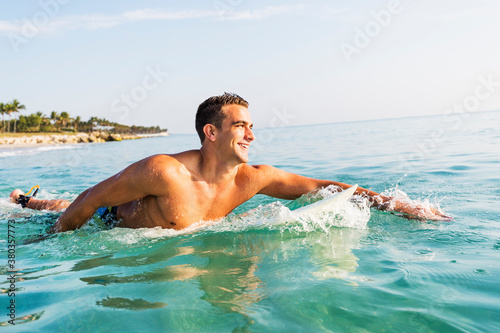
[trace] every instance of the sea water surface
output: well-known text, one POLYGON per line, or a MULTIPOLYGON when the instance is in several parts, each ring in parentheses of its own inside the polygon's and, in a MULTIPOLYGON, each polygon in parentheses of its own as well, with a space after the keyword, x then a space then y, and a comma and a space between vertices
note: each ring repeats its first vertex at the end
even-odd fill
POLYGON ((196 135, 176 135, 131 141, 0 150, 0 327, 6 332, 297 332, 500 332, 500 111, 457 115, 255 130, 258 141, 253 144, 250 163, 271 165, 303 175, 355 184, 392 195, 407 195, 425 204, 437 205, 454 217, 454 221, 440 222, 413 220, 367 208, 363 200, 357 199, 332 212, 297 220, 290 217, 291 210, 332 194, 332 188, 289 202, 259 195, 236 209, 232 215, 212 225, 182 232, 157 229, 109 229, 93 220, 79 230, 61 233, 43 240, 38 240, 58 217, 59 213, 24 210, 6 200, 14 187, 27 191, 32 185, 41 185, 40 199, 62 198, 72 200, 85 189, 121 170, 131 163, 153 154, 170 153, 200 148, 196 135), (15 266, 8 266, 8 222, 15 227, 15 266), (9 324, 8 307, 15 300, 15 326, 9 324), (15 275, 13 295, 8 277, 15 275))

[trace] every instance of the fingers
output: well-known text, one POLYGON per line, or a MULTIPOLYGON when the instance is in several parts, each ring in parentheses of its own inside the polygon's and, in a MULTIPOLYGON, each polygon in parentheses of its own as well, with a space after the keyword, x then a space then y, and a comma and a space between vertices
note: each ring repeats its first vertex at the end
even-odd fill
POLYGON ((427 219, 437 221, 450 221, 454 219, 452 217, 441 212, 433 212, 431 215, 426 217, 427 219))
POLYGON ((441 221, 449 221, 453 220, 453 218, 438 209, 434 208, 428 209, 429 208, 420 207, 416 207, 413 212, 416 217, 420 219, 426 220, 441 221))
POLYGON ((442 221, 450 221, 454 220, 453 217, 443 214, 440 214, 440 216, 442 219, 442 221))
POLYGON ((433 212, 441 221, 450 221, 454 219, 439 209, 435 208, 434 207, 433 212))

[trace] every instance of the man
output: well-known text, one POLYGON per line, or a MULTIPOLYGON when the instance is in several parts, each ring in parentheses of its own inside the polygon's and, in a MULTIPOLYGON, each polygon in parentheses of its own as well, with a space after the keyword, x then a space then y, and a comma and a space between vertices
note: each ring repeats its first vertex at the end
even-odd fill
MULTIPOLYGON (((209 98, 200 105, 197 112, 195 126, 202 144, 201 149, 188 151, 170 155, 161 154, 148 157, 131 165, 120 172, 81 193, 72 204, 64 200, 38 200, 34 198, 24 199, 24 206, 35 209, 65 210, 53 227, 51 231, 60 232, 80 228, 99 209, 101 213, 115 215, 119 227, 137 228, 152 227, 183 229, 196 222, 218 219, 227 215, 235 208, 257 194, 263 194, 282 199, 294 199, 315 189, 333 184, 345 189, 351 185, 332 181, 315 179, 286 172, 268 165, 248 165, 248 153, 252 142, 255 138, 252 128, 253 124, 248 109, 248 103, 237 94, 226 94, 209 98), (99 207, 114 207, 107 210, 99 207)), ((379 194, 359 187, 356 193, 367 196, 373 206, 380 209, 396 211, 413 216, 435 220, 446 220, 450 218, 434 208, 426 208, 414 202, 406 202, 379 194)), ((16 189, 11 195, 12 201, 19 200, 20 191, 16 189)))

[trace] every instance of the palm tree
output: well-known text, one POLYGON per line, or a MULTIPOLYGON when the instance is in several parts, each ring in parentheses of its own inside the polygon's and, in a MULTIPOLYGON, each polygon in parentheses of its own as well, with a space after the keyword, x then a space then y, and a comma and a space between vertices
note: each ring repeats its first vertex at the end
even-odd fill
POLYGON ((81 117, 79 116, 77 116, 74 122, 74 128, 75 132, 77 132, 77 128, 79 123, 80 123, 81 119, 81 117))
POLYGON ((68 122, 69 118, 69 113, 64 111, 60 113, 59 119, 61 120, 61 124, 62 128, 65 128, 68 122))
POLYGON ((90 123, 90 127, 92 132, 94 131, 94 126, 98 126, 99 125, 98 122, 99 119, 96 117, 90 117, 88 122, 90 123))
POLYGON ((44 119, 45 117, 42 112, 38 111, 37 113, 36 111, 36 116, 40 117, 40 123, 38 127, 38 130, 36 131, 40 132, 40 129, 41 127, 44 123, 44 119))
POLYGON ((52 110, 50 117, 50 119, 52 120, 52 124, 56 127, 57 130, 57 122, 59 118, 59 114, 57 112, 53 111, 52 110))
POLYGON ((51 120, 56 121, 58 116, 57 112, 53 111, 52 110, 50 117, 51 120))
POLYGON ((10 132, 11 114, 12 113, 14 109, 12 104, 7 103, 7 104, 4 105, 5 114, 6 112, 9 116, 9 120, 7 128, 7 132, 10 132))
MULTIPOLYGON (((15 113, 19 112, 20 114, 20 110, 24 110, 25 108, 25 106, 21 104, 20 103, 17 99, 14 99, 10 105, 11 105, 11 112, 15 112, 15 113)), ((13 119, 15 120, 14 124, 14 132, 15 134, 16 130, 17 117, 13 119)))
POLYGON ((4 116, 6 112, 5 108, 5 104, 4 103, 0 103, 0 113, 2 116, 2 120, 3 124, 2 129, 2 133, 5 129, 5 121, 4 116))
POLYGON ((50 122, 50 118, 49 118, 41 112, 39 111, 35 114, 41 117, 41 124, 39 130, 40 131, 41 131, 43 127, 45 130, 49 129, 51 124, 50 122))

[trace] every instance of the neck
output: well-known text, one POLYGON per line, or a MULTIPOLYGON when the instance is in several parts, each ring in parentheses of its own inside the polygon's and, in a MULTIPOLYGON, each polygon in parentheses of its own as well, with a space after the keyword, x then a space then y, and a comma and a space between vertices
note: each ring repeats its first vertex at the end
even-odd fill
POLYGON ((199 167, 200 173, 203 178, 207 183, 218 184, 226 183, 229 180, 234 178, 237 172, 238 168, 242 163, 233 161, 228 161, 221 158, 217 153, 206 146, 202 146, 200 150, 201 158, 199 167))

